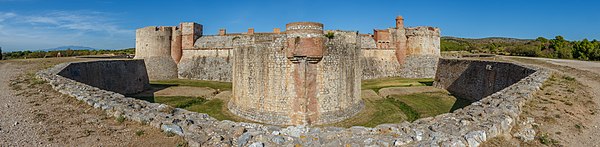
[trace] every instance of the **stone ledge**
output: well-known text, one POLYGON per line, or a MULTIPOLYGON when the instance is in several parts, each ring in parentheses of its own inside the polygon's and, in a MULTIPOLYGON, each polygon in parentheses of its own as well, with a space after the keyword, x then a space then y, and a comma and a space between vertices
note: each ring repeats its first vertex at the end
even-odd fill
POLYGON ((512 85, 455 112, 417 120, 412 123, 405 122, 397 124, 384 124, 371 128, 356 126, 351 128, 291 126, 284 128, 276 126, 227 121, 229 120, 219 121, 205 114, 170 107, 163 104, 153 103, 127 97, 117 93, 100 89, 57 75, 70 62, 37 72, 37 77, 46 80, 56 90, 63 94, 71 96, 96 108, 104 110, 109 116, 123 116, 128 119, 150 125, 154 127, 172 131, 177 134, 183 136, 191 146, 217 146, 221 145, 232 146, 262 145, 269 146, 293 146, 299 144, 305 146, 340 146, 344 145, 363 146, 431 146, 477 146, 488 139, 499 135, 508 134, 517 120, 523 106, 542 85, 551 73, 547 70, 538 68, 519 65, 537 71, 512 85))

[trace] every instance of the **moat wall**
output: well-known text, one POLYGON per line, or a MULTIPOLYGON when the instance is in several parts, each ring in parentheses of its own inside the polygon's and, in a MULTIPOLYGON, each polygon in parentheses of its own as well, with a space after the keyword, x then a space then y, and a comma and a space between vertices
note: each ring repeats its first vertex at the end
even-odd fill
MULTIPOLYGON (((118 117, 122 116, 129 120, 140 122, 184 137, 188 142, 190 146, 265 146, 356 146, 477 146, 493 137, 510 135, 511 130, 519 121, 519 115, 524 104, 532 98, 534 93, 539 89, 551 73, 544 69, 514 64, 504 67, 509 68, 529 69, 534 72, 513 84, 490 95, 468 106, 450 113, 443 114, 433 117, 419 119, 411 123, 407 122, 392 124, 382 124, 372 128, 357 126, 349 128, 327 127, 293 126, 284 127, 251 123, 235 122, 226 120, 220 121, 202 113, 191 112, 183 109, 172 108, 163 104, 153 103, 123 96, 115 92, 104 90, 58 75, 70 63, 58 65, 52 68, 41 71, 36 74, 39 78, 46 80, 53 88, 61 93, 71 96, 105 112, 110 116, 118 117)), ((448 68, 454 64, 440 64, 441 68, 448 68)), ((463 61, 468 63, 477 64, 482 61, 463 61)), ((453 75, 452 71, 443 73, 453 75)), ((109 68, 119 68, 114 65, 109 68)), ((457 71, 457 76, 463 71, 457 71)), ((442 59, 444 63, 450 61, 442 59)), ((479 80, 473 76, 472 80, 479 80)), ((492 65, 496 62, 488 62, 492 65)))
POLYGON ((510 63, 487 61, 468 60, 448 59, 440 59, 434 84, 435 87, 445 89, 457 97, 473 101, 477 101, 481 99, 505 88, 513 84, 535 72, 534 70, 510 63))
POLYGON ((110 60, 108 61, 82 62, 72 63, 65 67, 58 75, 105 90, 112 91, 123 94, 131 94, 138 93, 150 88, 148 77, 143 60, 110 60))

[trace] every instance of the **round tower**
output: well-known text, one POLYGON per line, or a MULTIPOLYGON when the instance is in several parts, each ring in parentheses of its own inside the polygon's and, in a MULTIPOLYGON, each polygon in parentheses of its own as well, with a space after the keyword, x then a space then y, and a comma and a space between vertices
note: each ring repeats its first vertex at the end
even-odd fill
POLYGON ((173 29, 172 27, 156 27, 153 26, 149 27, 141 28, 136 30, 136 52, 135 59, 144 59, 146 66, 148 75, 151 80, 159 80, 177 78, 177 66, 171 55, 171 44, 173 29))
MULTIPOLYGON (((233 95, 228 105, 230 112, 250 120, 265 123, 279 125, 317 125, 338 122, 354 115, 362 109, 364 105, 360 97, 360 77, 361 73, 359 60, 360 46, 358 32, 344 32, 334 31, 334 37, 328 38, 323 34, 323 24, 312 22, 297 22, 287 24, 285 34, 273 42, 258 42, 251 45, 234 48, 233 77, 233 95)), ((241 42, 259 39, 254 36, 247 38, 241 38, 241 42)))

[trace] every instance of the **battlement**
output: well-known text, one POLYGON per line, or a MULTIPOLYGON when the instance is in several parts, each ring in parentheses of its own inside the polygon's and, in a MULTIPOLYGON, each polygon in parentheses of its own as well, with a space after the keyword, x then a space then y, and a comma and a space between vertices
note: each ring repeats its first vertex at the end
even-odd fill
POLYGON ((440 37, 440 29, 435 27, 419 26, 420 27, 416 27, 406 28, 406 35, 409 36, 435 36, 440 37))
POLYGON ((169 26, 147 26, 149 27, 140 28, 135 31, 137 32, 141 32, 139 31, 151 33, 152 32, 172 32, 173 28, 169 26))
POLYGON ((286 33, 289 34, 323 34, 323 24, 315 22, 292 22, 294 23, 290 23, 286 24, 286 33))

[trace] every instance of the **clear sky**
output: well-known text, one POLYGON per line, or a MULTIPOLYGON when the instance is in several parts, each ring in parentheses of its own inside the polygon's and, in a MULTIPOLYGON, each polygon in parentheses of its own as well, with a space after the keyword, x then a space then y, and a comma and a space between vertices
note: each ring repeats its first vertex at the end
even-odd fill
POLYGON ((112 49, 135 47, 135 29, 140 27, 162 25, 172 26, 184 21, 193 21, 204 25, 205 34, 216 34, 219 28, 226 28, 228 32, 244 32, 252 26, 258 32, 268 32, 277 27, 283 30, 286 23, 297 21, 314 21, 323 23, 326 29, 355 30, 364 33, 372 33, 372 29, 393 27, 395 15, 404 15, 406 26, 433 26, 441 28, 442 35, 471 38, 494 37, 533 38, 540 36, 551 38, 559 34, 570 40, 593 39, 600 39, 600 1, 594 0, 581 1, 577 0, 555 0, 537 1, 513 0, 427 1, 413 0, 409 1, 397 0, 370 0, 360 1, 352 0, 334 1, 316 0, 312 1, 302 0, 242 1, 203 1, 187 0, 153 1, 104 0, 100 1, 86 0, 0 0, 0 45, 4 51, 25 50, 34 50, 69 45, 87 46, 95 48, 112 49))

